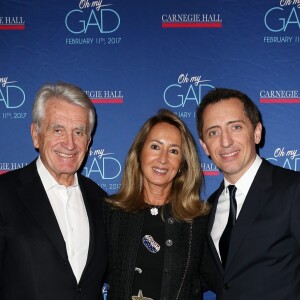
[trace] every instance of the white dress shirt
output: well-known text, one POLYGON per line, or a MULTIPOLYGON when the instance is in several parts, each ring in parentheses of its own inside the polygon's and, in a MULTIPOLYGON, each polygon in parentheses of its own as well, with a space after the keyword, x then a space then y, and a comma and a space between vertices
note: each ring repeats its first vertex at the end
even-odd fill
POLYGON ((77 173, 75 176, 73 185, 68 187, 58 184, 46 168, 39 157, 37 161, 37 169, 57 220, 60 229, 66 244, 66 249, 68 256, 68 258, 74 274, 78 283, 86 264, 89 246, 89 223, 87 214, 81 192, 78 183, 77 173))
MULTIPOLYGON (((229 198, 228 185, 232 184, 229 183, 224 177, 224 185, 225 187, 219 198, 217 206, 216 211, 214 222, 212 229, 211 234, 214 244, 220 258, 219 245, 219 241, 222 234, 226 226, 228 220, 229 214, 229 198)), ((246 197, 251 185, 258 170, 261 164, 262 160, 257 154, 256 158, 251 166, 235 184, 237 189, 235 194, 237 205, 237 220, 241 210, 246 197)))

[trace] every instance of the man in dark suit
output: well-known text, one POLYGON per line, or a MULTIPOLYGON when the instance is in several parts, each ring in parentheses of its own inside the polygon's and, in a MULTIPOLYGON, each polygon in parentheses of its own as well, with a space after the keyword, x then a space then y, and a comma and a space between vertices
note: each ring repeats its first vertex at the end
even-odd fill
POLYGON ((217 299, 228 300, 269 300, 300 299, 300 173, 281 168, 271 164, 257 155, 256 148, 261 141, 262 133, 262 125, 259 111, 254 103, 250 100, 248 96, 238 91, 220 88, 210 91, 202 100, 197 112, 197 126, 200 142, 205 152, 209 156, 224 175, 224 180, 218 189, 209 198, 212 208, 208 228, 208 239, 219 283, 217 299))
POLYGON ((87 96, 79 87, 66 83, 44 85, 38 92, 33 106, 31 131, 34 147, 39 150, 39 158, 22 169, 12 171, 0 176, 0 300, 97 300, 102 299, 101 291, 107 264, 107 255, 106 240, 102 217, 102 201, 106 194, 97 184, 77 173, 87 152, 95 122, 95 109, 87 96))

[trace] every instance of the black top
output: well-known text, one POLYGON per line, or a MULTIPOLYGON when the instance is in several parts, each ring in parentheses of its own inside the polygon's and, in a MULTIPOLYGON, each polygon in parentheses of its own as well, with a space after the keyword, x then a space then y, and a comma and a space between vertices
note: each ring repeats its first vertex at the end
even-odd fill
POLYGON ((161 207, 158 207, 158 214, 156 215, 151 214, 150 208, 146 210, 142 231, 140 243, 137 256, 133 286, 133 295, 137 296, 140 289, 142 292, 144 297, 151 298, 155 300, 160 299, 163 275, 164 258, 165 236, 165 225, 161 215, 161 207))

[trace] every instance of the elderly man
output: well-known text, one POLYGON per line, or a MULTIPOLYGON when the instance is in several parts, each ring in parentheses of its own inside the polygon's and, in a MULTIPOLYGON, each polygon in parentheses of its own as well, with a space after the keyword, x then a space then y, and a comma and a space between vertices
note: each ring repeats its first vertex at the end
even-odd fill
POLYGON ((0 175, 0 300, 81 300, 103 299, 101 291, 107 264, 107 249, 102 217, 102 201, 106 194, 97 184, 77 172, 81 165, 87 152, 95 122, 95 110, 89 98, 79 87, 66 83, 44 85, 38 92, 33 106, 31 132, 34 147, 39 150, 39 157, 26 167, 0 175))

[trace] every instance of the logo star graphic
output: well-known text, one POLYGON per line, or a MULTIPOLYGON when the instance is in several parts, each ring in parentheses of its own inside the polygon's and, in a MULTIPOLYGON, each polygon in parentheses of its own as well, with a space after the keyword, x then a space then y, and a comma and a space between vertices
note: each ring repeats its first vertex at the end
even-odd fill
POLYGON ((142 291, 143 290, 139 290, 138 295, 136 296, 132 296, 132 300, 153 300, 152 298, 144 297, 142 291))

